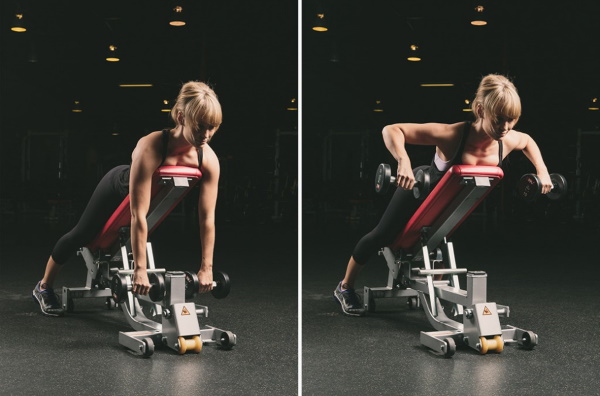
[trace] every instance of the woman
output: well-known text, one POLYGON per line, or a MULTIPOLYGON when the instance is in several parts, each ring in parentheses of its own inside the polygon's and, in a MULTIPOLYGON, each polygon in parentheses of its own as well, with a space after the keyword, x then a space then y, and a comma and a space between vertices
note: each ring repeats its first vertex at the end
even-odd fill
POLYGON ((210 140, 221 124, 222 118, 221 107, 215 92, 205 84, 200 82, 187 82, 181 89, 171 113, 175 125, 173 129, 153 132, 141 138, 133 151, 131 165, 118 166, 107 173, 96 188, 77 225, 57 242, 47 263, 44 276, 33 291, 33 299, 38 302, 43 313, 50 316, 59 316, 64 313, 53 288, 53 283, 59 271, 74 251, 92 241, 127 194, 130 196, 131 218, 131 243, 134 260, 133 293, 145 295, 149 293, 150 287, 147 272, 146 244, 148 233, 146 218, 150 205, 152 175, 159 166, 175 165, 201 168, 202 174, 198 206, 202 252, 202 260, 198 274, 201 293, 212 289, 213 276, 212 271, 215 236, 215 211, 220 170, 217 156, 208 144, 210 140))
POLYGON ((450 167, 455 164, 501 166, 503 158, 513 151, 521 150, 533 164, 542 183, 542 194, 548 193, 552 187, 550 177, 537 144, 529 135, 513 130, 521 114, 520 98, 514 85, 504 76, 492 74, 484 77, 480 83, 472 107, 475 121, 450 124, 429 123, 425 124, 397 124, 385 126, 382 133, 386 147, 398 162, 396 183, 398 187, 378 225, 358 242, 348 263, 345 276, 335 289, 334 294, 345 314, 353 316, 362 316, 365 312, 359 297, 354 290, 354 284, 357 276, 372 255, 380 248, 390 243, 400 233, 420 204, 413 197, 411 190, 414 186, 416 169, 412 169, 410 159, 405 148, 405 144, 429 145, 437 146, 430 170, 432 187, 436 184, 450 167))

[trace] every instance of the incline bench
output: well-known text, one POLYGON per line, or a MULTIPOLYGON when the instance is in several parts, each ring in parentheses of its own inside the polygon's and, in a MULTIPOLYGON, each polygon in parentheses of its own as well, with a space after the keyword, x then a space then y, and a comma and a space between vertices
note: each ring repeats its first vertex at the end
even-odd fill
MULTIPOLYGON (((169 271, 155 267, 151 243, 147 242, 147 270, 152 287, 148 296, 135 295, 132 291, 133 258, 131 247, 129 227, 131 217, 129 196, 127 196, 113 214, 95 239, 79 251, 88 268, 86 286, 74 288, 63 287, 62 300, 63 307, 68 313, 74 310, 73 300, 77 298, 105 298, 109 309, 119 304, 134 332, 119 332, 119 342, 128 348, 145 356, 152 355, 155 344, 164 343, 181 354, 188 351, 200 352, 203 344, 215 343, 224 348, 234 347, 237 338, 233 333, 209 326, 200 330, 198 317, 207 317, 209 308, 185 301, 194 296, 198 288, 197 274, 191 272, 169 271)), ((162 166, 153 175, 150 207, 147 215, 148 237, 202 177, 200 169, 178 166, 162 166)), ((229 279, 224 273, 216 273, 214 278, 226 284, 214 284, 217 298, 225 297, 228 293, 229 279)))
POLYGON ((482 271, 470 271, 457 267, 452 243, 448 238, 503 177, 503 170, 493 166, 475 166, 457 165, 448 171, 411 218, 404 229, 392 244, 381 250, 389 269, 387 287, 364 287, 365 307, 369 313, 375 311, 375 298, 408 297, 409 308, 422 306, 430 323, 437 331, 421 333, 420 339, 422 344, 448 357, 455 353, 456 345, 467 345, 484 354, 491 350, 502 352, 505 343, 517 343, 525 348, 532 349, 537 345, 538 337, 535 333, 500 323, 499 317, 509 317, 509 307, 487 301, 487 274, 482 271), (446 316, 441 300, 452 304, 452 316, 462 317, 462 323, 446 316), (467 290, 460 289, 458 274, 466 274, 467 290), (443 269, 436 269, 437 263, 443 263, 443 269), (436 280, 442 276, 447 276, 449 280, 436 280))

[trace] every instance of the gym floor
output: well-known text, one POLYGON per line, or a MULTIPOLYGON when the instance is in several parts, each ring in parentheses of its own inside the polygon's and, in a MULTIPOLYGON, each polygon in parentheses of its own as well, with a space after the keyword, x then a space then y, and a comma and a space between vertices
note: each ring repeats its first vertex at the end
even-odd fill
MULTIPOLYGON (((361 318, 344 316, 333 296, 334 287, 342 279, 348 259, 356 242, 368 229, 354 228, 342 222, 305 220, 303 224, 303 303, 302 307, 303 393, 309 395, 341 394, 472 395, 600 395, 600 358, 594 340, 600 336, 600 271, 596 249, 600 234, 599 230, 573 223, 538 220, 507 221, 503 224, 490 224, 490 219, 471 215, 453 236, 457 267, 486 271, 488 275, 488 301, 510 306, 510 318, 502 318, 500 322, 536 332, 540 342, 534 350, 526 350, 514 345, 507 345, 502 353, 482 355, 469 347, 458 347, 452 359, 439 356, 420 344, 419 331, 433 331, 422 310, 409 310, 404 299, 377 300, 377 312, 361 318)), ((375 256, 361 274, 356 287, 362 297, 363 286, 386 286, 387 270, 383 257, 375 256)))
MULTIPOLYGON (((209 317, 200 320, 201 326, 208 324, 237 334, 237 345, 230 351, 206 345, 199 354, 179 355, 166 346, 156 347, 151 358, 144 358, 130 352, 118 342, 118 331, 131 331, 121 311, 105 309, 102 299, 75 300, 75 312, 60 318, 44 317, 31 299, 31 291, 42 275, 45 262, 56 240, 66 230, 60 224, 51 225, 31 218, 17 223, 3 222, 0 250, 0 352, 0 395, 42 394, 99 395, 145 394, 152 395, 197 394, 238 395, 242 394, 285 395, 298 394, 298 364, 297 225, 219 225, 214 268, 228 272, 232 283, 230 296, 218 301, 210 295, 197 296, 194 302, 209 306, 209 317)), ((169 270, 193 270, 199 264, 198 231, 176 219, 167 218, 151 237, 157 267, 163 267, 169 270)), ((55 287, 59 293, 63 285, 76 287, 85 285, 86 270, 82 258, 74 256, 59 275, 55 287)))

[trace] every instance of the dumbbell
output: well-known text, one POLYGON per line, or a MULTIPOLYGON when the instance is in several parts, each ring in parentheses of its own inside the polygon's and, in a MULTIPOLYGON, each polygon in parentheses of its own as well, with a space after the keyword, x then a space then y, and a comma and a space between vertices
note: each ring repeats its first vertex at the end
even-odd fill
MULTIPOLYGON (((124 301, 128 292, 132 290, 132 285, 127 284, 127 275, 123 274, 115 274, 112 278, 111 285, 112 297, 116 303, 120 303, 124 301)), ((148 295, 153 302, 161 301, 164 298, 166 291, 165 281, 162 273, 149 273, 149 280, 151 287, 148 295)))
MULTIPOLYGON (((219 271, 213 271, 213 288, 210 293, 216 298, 221 299, 227 297, 230 291, 230 281, 229 277, 226 273, 219 271)), ((196 273, 189 271, 185 271, 185 295, 187 299, 193 298, 200 288, 199 280, 196 273)))
MULTIPOLYGON (((541 195, 542 185, 540 178, 535 174, 528 173, 522 176, 517 185, 517 195, 525 201, 530 202, 534 201, 541 195)), ((549 175, 553 186, 552 190, 545 195, 551 200, 559 200, 565 197, 568 190, 566 178, 560 174, 554 173, 549 175)))
MULTIPOLYGON (((380 194, 386 193, 391 185, 396 185, 396 177, 391 175, 391 168, 389 164, 381 163, 377 169, 375 179, 375 191, 380 194)), ((429 169, 419 169, 415 175, 415 183, 413 189, 413 194, 416 199, 423 199, 430 193, 431 185, 429 169)))

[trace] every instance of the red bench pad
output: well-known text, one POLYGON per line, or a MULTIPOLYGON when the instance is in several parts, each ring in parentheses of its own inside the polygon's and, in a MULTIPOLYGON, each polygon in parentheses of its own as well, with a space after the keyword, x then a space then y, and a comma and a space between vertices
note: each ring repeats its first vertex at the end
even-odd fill
MULTIPOLYGON (((433 225, 438 218, 444 211, 448 205, 458 194, 464 186, 461 183, 463 177, 468 176, 474 176, 491 177, 489 192, 503 177, 503 172, 501 168, 494 166, 455 165, 448 170, 433 190, 410 219, 402 232, 389 247, 394 250, 402 249, 407 250, 412 249, 420 240, 422 228, 433 225)), ((462 218, 456 225, 448 235, 449 236, 453 233, 469 214, 474 210, 487 194, 487 193, 482 196, 462 218)))
MULTIPOLYGON (((101 231, 91 243, 86 246, 92 251, 109 248, 118 240, 120 227, 129 226, 131 220, 130 199, 128 194, 106 223, 101 231)), ((201 171, 196 168, 177 166, 164 166, 157 169, 153 176, 152 184, 151 199, 166 185, 160 183, 161 178, 166 177, 187 177, 190 179, 188 192, 202 176, 201 171)), ((185 195, 184 193, 159 220, 156 224, 153 229, 148 231, 149 236, 155 227, 166 217, 185 195)))

